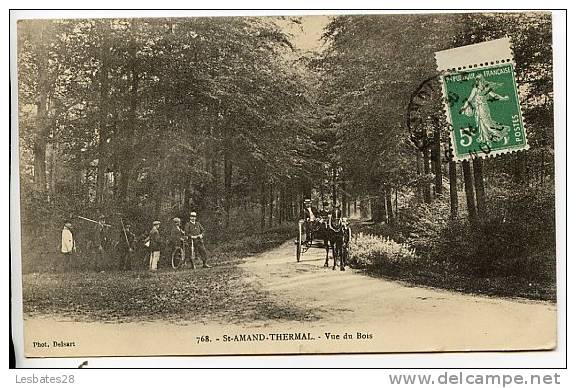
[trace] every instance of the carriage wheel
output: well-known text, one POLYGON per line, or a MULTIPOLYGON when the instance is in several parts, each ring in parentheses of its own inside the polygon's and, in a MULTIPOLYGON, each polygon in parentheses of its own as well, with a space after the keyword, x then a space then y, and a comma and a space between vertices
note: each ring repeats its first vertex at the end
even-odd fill
POLYGON ((176 269, 180 268, 183 265, 185 257, 184 256, 184 252, 182 248, 178 247, 173 251, 172 256, 171 263, 173 268, 176 269))

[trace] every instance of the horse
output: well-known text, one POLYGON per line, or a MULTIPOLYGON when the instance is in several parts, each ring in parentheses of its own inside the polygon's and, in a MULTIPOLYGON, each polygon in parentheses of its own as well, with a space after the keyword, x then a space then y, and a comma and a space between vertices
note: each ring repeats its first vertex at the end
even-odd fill
POLYGON ((347 247, 349 242, 350 230, 345 219, 341 217, 341 212, 336 208, 329 217, 326 226, 327 235, 330 245, 329 247, 326 243, 326 256, 325 267, 328 267, 328 252, 330 247, 332 248, 333 264, 332 270, 336 270, 337 259, 340 263, 340 270, 344 272, 347 258, 347 247))

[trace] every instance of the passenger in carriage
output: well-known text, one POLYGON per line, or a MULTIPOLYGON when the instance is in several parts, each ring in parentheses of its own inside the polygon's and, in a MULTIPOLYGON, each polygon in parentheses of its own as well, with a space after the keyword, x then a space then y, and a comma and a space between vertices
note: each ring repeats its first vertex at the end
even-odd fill
POLYGON ((319 215, 323 220, 325 222, 327 221, 328 217, 331 213, 331 211, 329 207, 329 202, 325 201, 322 204, 322 209, 319 211, 319 215))

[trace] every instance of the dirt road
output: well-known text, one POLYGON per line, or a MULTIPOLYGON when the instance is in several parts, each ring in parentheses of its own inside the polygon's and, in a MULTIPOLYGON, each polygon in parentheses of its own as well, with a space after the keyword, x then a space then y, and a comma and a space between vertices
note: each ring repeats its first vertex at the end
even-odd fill
POLYGON ((318 323, 327 328, 338 326, 354 331, 354 327, 376 331, 381 343, 390 349, 404 349, 437 350, 550 348, 555 346, 556 308, 552 303, 473 296, 441 290, 409 286, 401 283, 371 277, 349 268, 344 272, 323 267, 325 254, 324 249, 310 249, 303 257, 300 263, 296 263, 293 244, 288 242, 277 249, 250 260, 242 265, 264 289, 270 292, 279 300, 289 301, 295 305, 314 309, 322 316, 318 323))
MULTIPOLYGON (((238 294, 254 288, 265 297, 264 302, 272 310, 283 310, 284 314, 240 321, 233 319, 196 320, 137 322, 83 322, 54 316, 29 318, 25 322, 26 333, 25 348, 29 356, 229 354, 359 352, 385 352, 552 349, 556 342, 556 306, 550 303, 474 296, 447 291, 410 286, 402 283, 370 277, 358 271, 349 269, 343 272, 324 267, 324 249, 311 249, 296 264, 293 242, 286 242, 278 248, 249 258, 239 266, 244 274, 234 288, 238 294), (55 341, 74 343, 71 347, 38 347, 33 344, 55 341)), ((236 308, 254 309, 254 304, 249 302, 251 293, 241 299, 235 298, 236 308)))

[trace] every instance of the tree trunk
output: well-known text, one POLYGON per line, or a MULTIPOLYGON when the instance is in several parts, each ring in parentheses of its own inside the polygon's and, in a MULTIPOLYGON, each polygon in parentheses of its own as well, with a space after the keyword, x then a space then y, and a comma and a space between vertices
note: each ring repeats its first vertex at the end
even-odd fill
POLYGON ((394 211, 393 211, 391 187, 389 186, 388 186, 385 191, 387 213, 388 223, 393 224, 394 224, 395 218, 394 211))
POLYGON ((281 224, 285 219, 285 189, 283 185, 279 193, 278 210, 279 210, 278 219, 278 224, 281 224))
POLYGON ((277 223, 280 224, 282 223, 284 215, 284 188, 285 187, 281 186, 278 191, 277 200, 277 223))
POLYGON ((387 223, 389 223, 389 212, 387 200, 386 189, 384 186, 382 196, 382 206, 383 220, 387 223))
POLYGON ((52 139, 50 150, 49 172, 47 172, 47 177, 49 177, 48 182, 48 198, 47 196, 48 202, 52 202, 56 193, 57 175, 57 166, 59 158, 58 157, 58 148, 55 139, 52 139))
POLYGON ((36 105, 37 109, 36 116, 36 135, 34 139, 33 151, 34 159, 34 184, 35 190, 42 200, 46 200, 46 156, 48 133, 49 133, 47 115, 47 104, 50 86, 48 80, 48 57, 46 41, 46 30, 45 21, 40 23, 37 46, 38 87, 38 99, 36 105))
POLYGON ((449 172, 450 192, 450 196, 451 218, 455 221, 458 217, 458 197, 457 184, 457 180, 456 161, 449 161, 449 172))
POLYGON ((384 221, 385 215, 385 200, 384 200, 379 197, 374 198, 370 199, 370 203, 371 217, 373 222, 378 223, 384 221))
POLYGON ((337 181, 336 183, 337 177, 337 172, 335 168, 333 168, 332 181, 332 202, 333 206, 336 205, 337 201, 337 181))
POLYGON ((134 37, 136 33, 136 20, 134 19, 131 23, 132 34, 131 35, 131 42, 129 47, 130 69, 131 75, 130 98, 130 108, 128 116, 128 120, 124 142, 124 153, 121 165, 118 199, 122 202, 126 203, 130 178, 134 162, 134 142, 137 117, 136 114, 138 102, 139 72, 137 66, 137 47, 134 37))
POLYGON ((482 159, 478 158, 474 158, 473 161, 474 183, 476 196, 477 209, 477 213, 479 218, 483 219, 486 213, 486 197, 484 184, 483 173, 483 163, 482 159))
POLYGON ((46 199, 46 152, 47 146, 45 138, 40 139, 41 135, 36 140, 33 148, 34 158, 34 182, 35 190, 39 196, 42 200, 46 199))
POLYGON ((434 134, 434 149, 433 151, 434 155, 433 162, 435 178, 435 192, 437 195, 442 194, 442 158, 441 151, 440 128, 440 124, 437 122, 434 134))
POLYGON ((471 225, 474 226, 476 223, 477 217, 475 197, 474 190, 474 185, 472 173, 469 162, 466 160, 462 162, 462 167, 463 171, 466 196, 468 213, 468 217, 471 225))
POLYGON ((343 190, 342 197, 342 213, 344 217, 348 217, 348 200, 346 192, 346 184, 344 183, 342 183, 342 192, 343 190))
MULTIPOLYGON (((426 148, 423 152, 424 173, 427 177, 430 173, 430 150, 426 148)), ((430 185, 428 182, 424 182, 423 185, 423 196, 425 203, 430 204, 431 202, 431 198, 430 185)))
POLYGON ((363 219, 367 219, 371 213, 372 211, 370 202, 372 201, 364 198, 360 200, 360 217, 363 219))
MULTIPOLYGON (((419 149, 416 153, 416 173, 419 178, 422 173, 422 168, 421 170, 422 160, 422 155, 419 149)), ((423 189, 420 188, 415 190, 415 194, 417 199, 417 202, 421 202, 423 198, 423 189)))
POLYGON ((109 55, 110 49, 108 35, 109 21, 104 20, 99 23, 101 30, 101 42, 100 53, 101 65, 99 71, 100 93, 99 126, 98 161, 97 186, 96 193, 96 204, 102 204, 104 200, 105 185, 106 179, 106 173, 108 166, 107 154, 108 125, 107 121, 108 115, 110 86, 108 77, 109 75, 109 55))
POLYGON ((273 185, 274 184, 270 184, 269 189, 269 210, 268 223, 269 227, 272 227, 273 223, 274 202, 273 185))
MULTIPOLYGON (((303 199, 310 198, 311 198, 312 188, 310 182, 307 178, 302 178, 301 181, 301 186, 302 190, 301 192, 303 199)), ((299 202, 302 203, 302 201, 299 202)))

